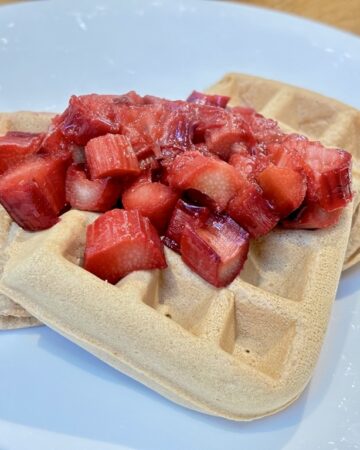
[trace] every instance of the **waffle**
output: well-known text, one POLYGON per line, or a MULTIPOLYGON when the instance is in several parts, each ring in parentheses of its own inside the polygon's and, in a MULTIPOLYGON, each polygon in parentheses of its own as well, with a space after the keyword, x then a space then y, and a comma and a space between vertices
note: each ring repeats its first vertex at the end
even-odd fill
MULTIPOLYGON (((344 209, 339 225, 328 229, 313 231, 276 230, 252 243, 250 254, 241 275, 226 288, 218 289, 209 285, 183 264, 179 256, 170 250, 165 250, 169 268, 162 271, 140 271, 130 274, 113 287, 81 268, 86 226, 97 215, 73 210, 63 215, 61 221, 51 229, 33 234, 21 232, 11 225, 15 237, 6 248, 6 259, 0 286, 3 293, 18 303, 38 319, 117 369, 127 374, 179 404, 206 413, 236 420, 250 420, 272 414, 286 407, 300 395, 310 378, 321 348, 346 251, 351 255, 350 266, 356 259, 358 249, 346 250, 351 227, 356 236, 358 199, 344 209)), ((289 127, 313 137, 320 137, 305 131, 298 114, 307 107, 313 115, 314 109, 311 100, 334 106, 333 101, 290 87, 245 76, 229 75, 210 91, 233 95, 233 103, 239 103, 238 93, 243 89, 244 102, 274 117, 276 113, 289 127), (267 90, 261 86, 272 88, 272 92, 262 104, 250 99, 267 90), (270 106, 280 104, 288 111, 282 115, 279 106, 272 115, 270 106), (291 101, 289 91, 296 100, 291 108, 287 102, 291 101), (288 101, 282 101, 279 92, 284 92, 288 101), (301 101, 304 106, 299 110, 298 106, 301 101), (259 89, 252 88, 258 82, 259 89)), ((321 139, 332 145, 341 145, 334 141, 321 139)), ((345 111, 354 111, 342 105, 345 111)))

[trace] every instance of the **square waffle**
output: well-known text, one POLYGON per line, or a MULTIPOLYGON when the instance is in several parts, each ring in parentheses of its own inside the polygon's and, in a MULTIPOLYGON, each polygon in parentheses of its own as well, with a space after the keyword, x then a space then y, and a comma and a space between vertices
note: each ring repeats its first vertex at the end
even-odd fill
MULTIPOLYGON (((276 230, 252 243, 250 254, 241 275, 226 288, 218 289, 209 285, 184 265, 178 255, 166 248, 168 268, 162 271, 139 271, 126 276, 114 287, 82 269, 86 225, 98 215, 72 210, 63 215, 61 221, 51 229, 33 234, 21 231, 2 214, 6 228, 3 270, 0 288, 2 292, 39 320, 78 344, 112 366, 136 379, 177 403, 199 411, 236 420, 250 420, 274 413, 286 407, 300 395, 310 378, 318 358, 345 257, 346 268, 359 259, 359 200, 356 196, 354 202, 345 208, 338 226, 322 230, 276 230)), ((245 104, 254 107, 265 115, 279 120, 284 127, 323 141, 326 145, 340 145, 356 154, 360 140, 360 134, 355 130, 360 114, 350 108, 306 91, 277 83, 241 75, 228 75, 209 91, 232 96, 232 104, 245 104)), ((355 186, 358 181, 359 171, 355 161, 354 174, 355 186)))

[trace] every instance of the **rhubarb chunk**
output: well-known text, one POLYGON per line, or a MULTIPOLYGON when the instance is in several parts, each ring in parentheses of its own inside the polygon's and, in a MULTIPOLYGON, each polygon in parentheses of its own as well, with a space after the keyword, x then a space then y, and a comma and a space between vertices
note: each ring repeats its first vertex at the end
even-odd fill
POLYGON ((200 105, 204 105, 213 106, 217 107, 224 108, 226 107, 230 99, 228 96, 216 95, 205 94, 194 90, 188 97, 186 101, 192 103, 194 103, 200 105))
POLYGON ((335 225, 339 222, 343 208, 331 211, 327 211, 321 208, 318 204, 314 203, 307 203, 292 214, 285 220, 281 224, 283 228, 292 229, 320 229, 329 227, 335 225))
POLYGON ((9 214, 16 223, 26 230, 35 231, 48 228, 55 224, 58 220, 58 216, 64 208, 66 204, 65 193, 65 178, 68 161, 65 159, 56 159, 49 157, 43 157, 37 156, 25 161, 19 165, 11 169, 2 176, 0 180, 0 201, 9 214))
POLYGON ((250 233, 251 237, 256 238, 265 234, 272 230, 277 224, 279 220, 279 217, 269 202, 265 199, 259 186, 253 183, 247 181, 243 183, 236 196, 230 201, 226 211, 234 220, 250 233))
POLYGON ((110 178, 105 178, 93 180, 88 179, 82 164, 74 164, 68 168, 66 179, 66 198, 71 207, 81 210, 97 212, 105 212, 113 207, 120 196, 122 188, 120 184, 117 180, 110 178))
POLYGON ((279 141, 284 135, 277 122, 271 119, 266 118, 251 108, 245 107, 231 107, 231 113, 237 117, 242 118, 248 125, 256 142, 264 144, 268 144, 279 141))
POLYGON ((140 270, 161 269, 167 266, 161 241, 155 229, 150 222, 148 218, 142 217, 138 211, 128 211, 115 209, 105 213, 87 227, 84 268, 102 279, 114 284, 132 271, 140 270))
POLYGON ((2 174, 11 167, 15 166, 31 155, 37 153, 40 148, 44 135, 24 132, 9 132, 5 135, 0 137, 0 174, 2 174))
POLYGON ((268 167, 257 176, 257 180, 263 191, 264 197, 269 200, 274 207, 274 209, 279 215, 282 218, 287 216, 301 205, 305 197, 307 186, 305 175, 292 169, 279 167, 270 164, 268 167))
POLYGON ((302 155, 306 164, 310 167, 313 172, 313 177, 309 181, 309 187, 312 191, 312 198, 317 198, 320 205, 324 210, 331 211, 343 207, 352 199, 351 180, 351 154, 345 151, 333 148, 325 148, 318 142, 308 142, 302 151, 302 155))
POLYGON ((246 130, 238 124, 233 125, 226 125, 222 127, 210 129, 205 132, 205 142, 209 151, 217 155, 223 159, 227 160, 231 152, 232 146, 237 143, 242 142, 247 139, 248 134, 246 130))
POLYGON ((280 142, 273 144, 268 147, 268 152, 275 164, 284 167, 289 167, 297 170, 301 169, 306 174, 307 180, 307 188, 306 199, 312 203, 319 203, 322 208, 328 211, 332 211, 345 206, 352 199, 351 180, 351 154, 343 150, 332 148, 326 148, 319 142, 314 142, 310 141, 304 136, 293 134, 284 137, 280 142))
POLYGON ((189 151, 177 156, 169 170, 168 175, 169 184, 176 189, 183 190, 194 189, 209 197, 214 203, 216 212, 220 212, 224 210, 230 200, 236 193, 238 187, 237 176, 235 169, 225 162, 213 157, 207 157, 197 151, 189 151))
POLYGON ((240 272, 247 257, 249 246, 249 234, 228 216, 220 215, 212 215, 203 227, 195 229, 191 227, 186 227, 182 234, 180 248, 181 256, 184 262, 199 275, 214 286, 219 287, 227 286, 240 272))
POLYGON ((104 95, 91 94, 80 96, 71 96, 68 108, 60 115, 55 117, 53 120, 54 129, 59 131, 59 137, 58 144, 61 140, 70 141, 81 146, 85 146, 90 139, 109 133, 119 133, 121 129, 121 113, 122 109, 127 103, 125 99, 128 96, 104 95))
POLYGON ((125 136, 119 135, 108 134, 106 135, 95 138, 89 141, 85 148, 85 155, 91 178, 94 179, 115 176, 136 175, 140 173, 139 163, 130 143, 129 139, 125 136))
POLYGON ((126 210, 138 210, 144 217, 148 217, 159 233, 160 235, 164 233, 166 229, 172 213, 179 196, 172 188, 163 184, 156 182, 140 182, 132 186, 123 193, 122 200, 123 205, 126 210))
POLYGON ((185 228, 189 227, 193 229, 196 229, 204 225, 210 215, 210 210, 204 206, 195 206, 187 203, 180 199, 177 203, 170 220, 168 228, 163 239, 163 241, 167 246, 175 251, 180 252, 180 245, 182 234, 185 228))
POLYGON ((235 150, 231 155, 229 159, 229 164, 233 166, 240 177, 245 177, 251 181, 255 181, 257 175, 265 169, 270 164, 270 160, 266 155, 259 153, 252 155, 242 146, 237 144, 232 148, 235 150))

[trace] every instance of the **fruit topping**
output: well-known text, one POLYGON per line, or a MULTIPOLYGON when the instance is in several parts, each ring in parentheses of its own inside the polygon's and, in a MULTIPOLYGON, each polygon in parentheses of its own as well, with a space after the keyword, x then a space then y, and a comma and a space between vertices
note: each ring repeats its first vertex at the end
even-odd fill
POLYGON ((319 142, 313 142, 302 136, 292 134, 284 137, 282 141, 269 146, 269 152, 274 163, 280 166, 292 168, 296 170, 301 170, 306 174, 308 187, 306 195, 307 202, 318 203, 324 210, 331 211, 343 207, 352 199, 351 182, 351 155, 347 152, 334 148, 326 148, 319 142))
POLYGON ((81 96, 71 96, 69 105, 62 115, 56 117, 53 121, 56 130, 58 130, 65 141, 69 141, 81 146, 86 145, 89 140, 95 137, 110 133, 119 133, 121 130, 120 113, 124 105, 121 100, 122 96, 108 95, 100 95, 93 94, 81 96))
POLYGON ((201 206, 197 206, 189 204, 180 199, 177 203, 170 220, 169 225, 164 237, 163 242, 170 248, 178 252, 180 251, 180 245, 182 234, 185 228, 188 227, 195 229, 204 225, 210 215, 210 211, 207 207, 201 206))
POLYGON ((208 151, 217 155, 223 159, 227 160, 231 152, 232 146, 237 143, 244 141, 248 139, 248 133, 246 128, 242 127, 237 124, 232 124, 230 125, 226 125, 218 128, 214 128, 210 129, 205 132, 205 142, 207 146, 208 151))
POLYGON ((227 107, 229 97, 193 92, 186 101, 174 101, 152 96, 140 96, 133 91, 121 95, 87 95, 71 97, 68 108, 54 119, 46 135, 12 132, 0 138, 0 201, 15 221, 26 230, 39 230, 52 226, 67 205, 77 209, 106 213, 89 226, 85 260, 85 267, 102 278, 114 283, 131 271, 166 266, 162 243, 181 254, 184 261, 205 279, 216 286, 224 286, 237 276, 246 258, 249 236, 256 238, 269 233, 279 222, 283 228, 304 229, 324 228, 336 224, 345 205, 351 201, 351 154, 339 149, 328 148, 301 135, 284 133, 275 121, 264 117, 249 107, 227 107), (108 210, 121 205, 124 209, 108 210))
POLYGON ((279 220, 279 216, 275 211, 270 202, 265 198, 261 189, 257 184, 244 180, 242 186, 234 197, 230 201, 226 211, 232 218, 246 230, 248 231, 252 238, 256 238, 266 234, 272 230, 277 224, 279 220))
POLYGON ((343 207, 352 199, 351 180, 351 155, 345 151, 333 148, 325 148, 318 142, 307 142, 301 152, 305 162, 310 167, 313 176, 309 180, 309 190, 311 190, 311 199, 316 198, 323 209, 330 211, 343 207))
POLYGON ((138 210, 141 215, 149 218, 151 222, 158 231, 160 235, 164 233, 166 229, 172 213, 179 196, 172 188, 158 182, 140 182, 132 186, 123 193, 122 200, 123 205, 126 210, 138 210))
POLYGON ((195 228, 190 226, 185 226, 184 230, 181 237, 180 250, 183 261, 198 274, 210 283, 217 287, 223 287, 230 283, 240 272, 247 257, 249 245, 249 234, 244 230, 233 220, 229 217, 224 215, 211 215, 203 226, 199 228, 195 228))
POLYGON ((256 176, 266 168, 270 163, 269 157, 261 153, 257 155, 252 155, 246 150, 238 151, 238 143, 235 148, 236 152, 232 153, 229 159, 229 164, 233 166, 240 177, 245 177, 252 181, 256 181, 256 176))
POLYGON ((85 156, 91 179, 94 179, 108 177, 118 177, 128 175, 138 175, 140 172, 139 163, 128 138, 126 136, 110 134, 106 134, 106 135, 91 139, 87 144, 85 148, 85 156))
POLYGON ((168 180, 170 185, 176 189, 183 191, 190 189, 197 190, 211 199, 214 203, 215 210, 219 212, 224 210, 232 197, 236 194, 238 187, 238 178, 234 168, 225 162, 215 158, 205 156, 197 151, 190 151, 179 155, 175 159, 169 171, 168 180))
POLYGON ((87 227, 86 241, 84 263, 84 268, 102 279, 114 284, 132 271, 139 270, 161 269, 167 267, 162 244, 158 235, 148 218, 144 217, 136 210, 127 211, 119 209, 114 209, 103 214, 87 227))
POLYGON ((38 152, 44 137, 44 135, 24 132, 9 132, 5 135, 0 137, 0 175, 10 168, 16 165, 30 156, 38 152))
POLYGON ((99 212, 104 212, 114 207, 121 194, 122 187, 119 181, 112 178, 106 178, 91 180, 87 177, 83 164, 73 164, 68 168, 66 176, 66 199, 72 208, 88 211, 99 212))
POLYGON ((26 230, 35 231, 48 228, 56 223, 59 215, 66 205, 65 192, 65 176, 68 163, 67 159, 55 159, 51 157, 46 157, 36 156, 31 159, 27 160, 15 167, 8 170, 0 179, 0 201, 11 217, 16 223, 26 230))
POLYGON ((292 214, 285 220, 281 224, 284 228, 291 229, 320 229, 329 227, 334 225, 339 222, 342 211, 342 209, 338 209, 333 211, 327 211, 321 208, 318 204, 314 203, 307 203, 292 214))
POLYGON ((155 170, 159 168, 160 166, 158 159, 160 155, 160 151, 156 146, 150 147, 152 146, 148 147, 145 146, 137 151, 136 150, 136 155, 137 159, 139 162, 139 166, 141 171, 144 171, 148 169, 155 170))
POLYGON ((255 141, 258 143, 267 144, 271 143, 276 142, 284 136, 284 134, 278 125, 276 121, 264 117, 251 108, 243 107, 235 107, 231 109, 232 114, 243 119, 249 126, 255 141))
POLYGON ((231 97, 219 95, 211 95, 202 93, 194 90, 187 99, 187 102, 194 103, 201 105, 206 105, 219 107, 224 108, 226 107, 231 97))
POLYGON ((310 168, 306 164, 302 155, 302 150, 307 141, 306 137, 293 134, 284 137, 278 142, 272 143, 266 146, 266 151, 272 163, 280 167, 290 168, 294 170, 306 172, 310 173, 310 168))
POLYGON ((292 169, 272 165, 270 165, 257 176, 257 180, 261 188, 262 188, 264 197, 269 200, 280 217, 285 217, 287 216, 301 205, 305 197, 307 186, 305 175, 292 169))

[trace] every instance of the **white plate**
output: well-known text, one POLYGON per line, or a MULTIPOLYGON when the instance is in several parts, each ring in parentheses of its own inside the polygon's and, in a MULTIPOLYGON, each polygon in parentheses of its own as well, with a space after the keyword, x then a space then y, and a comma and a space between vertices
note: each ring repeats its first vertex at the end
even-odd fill
MULTIPOLYGON (((0 7, 0 110, 62 110, 70 94, 94 92, 123 92, 130 89, 174 98, 186 96, 193 88, 203 89, 229 71, 238 71, 280 80, 317 91, 360 108, 360 39, 318 24, 274 12, 221 2, 82 0, 62 0, 0 7)), ((360 265, 343 274, 324 347, 313 379, 303 395, 295 404, 275 416, 251 423, 235 423, 189 411, 168 401, 136 382, 117 372, 45 327, 0 333, 0 448, 8 450, 137 449, 157 450, 284 449, 357 449, 360 444, 360 265)))

